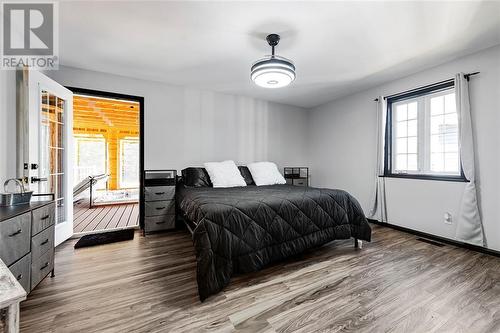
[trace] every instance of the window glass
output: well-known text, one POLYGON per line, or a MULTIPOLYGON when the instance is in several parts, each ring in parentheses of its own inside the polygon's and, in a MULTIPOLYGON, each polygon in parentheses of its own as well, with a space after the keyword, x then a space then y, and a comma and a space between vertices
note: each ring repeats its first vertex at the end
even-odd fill
POLYGON ((139 140, 131 138, 133 139, 124 139, 120 140, 120 188, 139 188, 139 140))
POLYGON ((418 110, 416 101, 408 101, 406 102, 397 104, 395 113, 395 147, 394 151, 396 152, 395 165, 395 170, 401 172, 418 170, 418 140, 417 136, 418 132, 418 110))
MULTIPOLYGON (((94 176, 107 173, 106 159, 107 152, 105 139, 101 137, 79 136, 75 136, 74 144, 75 146, 74 153, 75 151, 73 182, 75 186, 77 184, 82 180, 90 176, 94 176)), ((102 181, 97 183, 97 189, 106 189, 106 182, 102 181)))
POLYGON ((459 173, 458 140, 458 120, 455 105, 455 93, 451 92, 444 95, 429 98, 431 108, 430 113, 431 141, 430 150, 431 158, 430 171, 438 173, 459 173))
POLYGON ((456 111, 454 86, 450 83, 450 87, 445 89, 441 88, 437 91, 417 92, 413 95, 404 99, 393 101, 389 100, 388 105, 391 112, 391 140, 390 173, 402 174, 453 176, 461 176, 459 151, 458 118, 456 111))

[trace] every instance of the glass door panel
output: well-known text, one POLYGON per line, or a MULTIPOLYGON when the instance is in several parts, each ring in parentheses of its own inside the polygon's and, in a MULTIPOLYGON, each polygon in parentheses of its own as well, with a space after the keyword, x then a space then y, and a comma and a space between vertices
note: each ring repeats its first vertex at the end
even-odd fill
POLYGON ((65 100, 58 97, 48 91, 41 90, 41 121, 40 144, 40 170, 39 193, 54 193, 56 204, 56 223, 63 223, 66 219, 66 214, 64 202, 65 168, 64 170, 65 149, 64 144, 65 140, 64 131, 64 118, 65 100))
POLYGON ((25 67, 18 70, 16 74, 18 103, 15 105, 20 119, 17 126, 17 154, 16 158, 17 176, 25 181, 26 185, 40 196, 34 196, 32 200, 48 200, 48 195, 53 194, 56 202, 56 216, 55 239, 56 245, 69 238, 73 232, 73 218, 72 209, 73 193, 71 185, 72 181, 72 172, 67 170, 72 166, 71 150, 65 148, 72 145, 72 104, 73 96, 72 92, 40 72, 25 67))

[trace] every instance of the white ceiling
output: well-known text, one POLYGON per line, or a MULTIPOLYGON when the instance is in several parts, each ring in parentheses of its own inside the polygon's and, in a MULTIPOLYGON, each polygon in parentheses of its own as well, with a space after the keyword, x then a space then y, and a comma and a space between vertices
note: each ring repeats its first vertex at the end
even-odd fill
POLYGON ((425 2, 295 2, 142 2, 78 2, 60 3, 60 58, 63 65, 180 85, 198 87, 215 91, 248 96, 304 107, 312 107, 344 95, 433 66, 445 61, 500 43, 500 2, 425 2), (297 79, 290 87, 279 89, 268 89, 257 87, 249 79, 250 64, 270 51, 264 37, 269 33, 278 33, 283 37, 276 53, 294 60, 297 68, 297 79))

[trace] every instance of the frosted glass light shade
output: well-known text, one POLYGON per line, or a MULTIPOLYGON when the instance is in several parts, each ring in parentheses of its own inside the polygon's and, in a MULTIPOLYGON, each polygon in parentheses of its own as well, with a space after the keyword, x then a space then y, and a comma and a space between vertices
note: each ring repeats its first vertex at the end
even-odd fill
POLYGON ((285 58, 276 56, 269 56, 260 60, 259 60, 252 65, 251 70, 251 78, 253 82, 259 86, 266 88, 280 88, 288 85, 295 80, 296 77, 294 64, 289 60, 285 58))

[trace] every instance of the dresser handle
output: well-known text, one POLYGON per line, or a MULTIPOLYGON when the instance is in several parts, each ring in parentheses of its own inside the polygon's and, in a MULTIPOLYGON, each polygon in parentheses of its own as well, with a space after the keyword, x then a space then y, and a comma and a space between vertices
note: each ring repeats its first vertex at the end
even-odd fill
POLYGON ((49 263, 47 262, 39 269, 42 270, 48 267, 49 265, 49 263))
POLYGON ((23 275, 21 274, 19 274, 16 279, 17 279, 17 281, 21 280, 23 277, 23 275))
POLYGON ((47 215, 43 217, 42 216, 41 220, 45 220, 49 218, 50 216, 51 215, 47 215))
POLYGON ((154 194, 158 195, 162 195, 166 193, 164 192, 157 192, 154 194))
POLYGON ((15 232, 9 235, 9 237, 13 237, 17 235, 22 233, 22 230, 20 229, 15 232))
POLYGON ((167 208, 164 206, 162 207, 156 207, 157 210, 161 210, 167 208))
POLYGON ((161 222, 156 222, 157 225, 161 224, 165 224, 167 222, 163 221, 161 222))
POLYGON ((43 241, 40 245, 44 245, 48 243, 49 241, 49 239, 47 239, 43 241))

